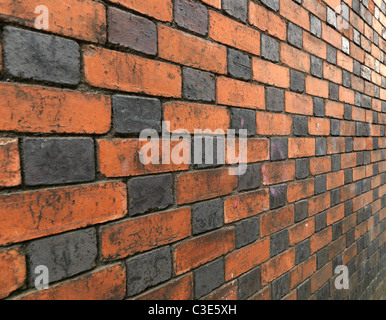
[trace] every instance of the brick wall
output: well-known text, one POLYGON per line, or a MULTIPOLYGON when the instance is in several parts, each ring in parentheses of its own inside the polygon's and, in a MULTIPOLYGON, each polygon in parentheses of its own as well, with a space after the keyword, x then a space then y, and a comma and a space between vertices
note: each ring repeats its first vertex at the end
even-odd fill
POLYGON ((33 299, 199 299, 369 299, 386 275, 385 244, 386 189, 385 185, 386 63, 386 2, 382 0, 294 0, 65 0, 2 0, 0 6, 0 270, 0 298, 33 299), (139 159, 139 132, 148 128, 161 132, 161 121, 170 121, 170 129, 248 129, 248 168, 244 176, 229 175, 228 165, 164 164, 143 165, 139 159), (336 290, 334 269, 339 265, 347 265, 350 276, 350 290, 336 290), (50 289, 39 291, 35 289, 35 267, 44 264, 49 268, 50 289), (35 27, 35 7, 45 5, 49 11, 49 30, 40 30, 35 27))

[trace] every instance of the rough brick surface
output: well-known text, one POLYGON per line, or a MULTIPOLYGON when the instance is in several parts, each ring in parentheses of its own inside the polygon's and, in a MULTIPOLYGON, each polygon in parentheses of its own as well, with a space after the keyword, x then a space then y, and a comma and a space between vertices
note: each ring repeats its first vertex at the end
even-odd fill
POLYGON ((228 300, 238 299, 265 300, 379 300, 385 274, 386 160, 386 2, 382 0, 347 1, 329 0, 47 0, 1 0, 0 12, 0 298, 31 300, 92 299, 172 300, 177 299, 228 300), (47 265, 50 273, 50 288, 38 291, 34 285, 36 265, 47 265), (335 269, 340 264, 349 268, 349 290, 339 290, 334 287, 335 269), (48 21, 40 9, 48 8, 48 21))

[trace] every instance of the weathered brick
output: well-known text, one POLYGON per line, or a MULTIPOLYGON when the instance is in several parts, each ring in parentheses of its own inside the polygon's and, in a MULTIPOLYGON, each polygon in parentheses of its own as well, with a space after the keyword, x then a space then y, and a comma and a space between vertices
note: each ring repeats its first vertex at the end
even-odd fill
POLYGON ((5 249, 0 252, 0 298, 5 298, 11 293, 16 290, 23 285, 26 279, 26 261, 25 257, 21 252, 19 248, 13 248, 11 249, 5 249))
POLYGON ((270 141, 270 146, 271 154, 270 159, 273 160, 283 160, 288 158, 288 142, 287 138, 271 138, 270 141))
POLYGON ((291 91, 297 92, 299 93, 303 93, 305 89, 305 79, 303 74, 297 71, 293 70, 291 70, 290 73, 290 87, 291 91))
POLYGON ((195 298, 198 299, 214 290, 219 287, 224 283, 225 279, 224 263, 224 259, 221 258, 202 267, 194 271, 194 282, 195 298))
POLYGON ((25 140, 23 144, 24 156, 25 184, 30 185, 49 185, 67 183, 92 181, 95 177, 94 144, 93 140, 88 138, 76 139, 72 138, 52 139, 37 139, 31 138, 25 140))
POLYGON ((279 43, 274 39, 264 34, 261 37, 261 53, 262 57, 266 59, 274 62, 278 62, 279 60, 279 43))
POLYGON ((176 0, 174 6, 174 19, 178 26, 190 30, 199 34, 203 35, 207 34, 209 21, 208 20, 208 12, 207 8, 203 5, 189 0, 176 0))
POLYGON ((303 47, 303 32, 301 28, 294 24, 290 22, 288 23, 287 34, 287 39, 288 43, 289 43, 300 49, 303 47))
POLYGON ((236 108, 232 108, 231 113, 232 113, 231 118, 231 129, 235 129, 237 134, 241 128, 247 130, 247 132, 248 136, 255 135, 256 131, 256 112, 252 110, 240 109, 236 108))
POLYGON ((19 148, 17 139, 0 139, 0 186, 9 187, 16 186, 21 184, 21 178, 19 148))
POLYGON ((250 217, 252 218, 245 219, 237 223, 235 227, 235 243, 236 249, 240 248, 253 242, 257 240, 259 236, 259 218, 257 217, 250 217))
POLYGON ((20 78, 52 82, 69 85, 75 85, 79 83, 80 79, 80 55, 78 43, 70 40, 11 27, 6 27, 4 31, 4 57, 5 69, 10 75, 20 78))
POLYGON ((261 184, 260 179, 260 175, 261 169, 259 164, 249 164, 246 171, 243 175, 239 175, 238 178, 238 191, 243 191, 255 189, 259 188, 261 184))
POLYGON ((112 0, 111 2, 120 4, 130 9, 132 9, 141 13, 155 18, 162 21, 172 21, 173 11, 173 5, 171 0, 150 0, 146 1, 138 0, 112 0))
POLYGON ((95 229, 86 229, 68 233, 61 235, 53 236, 29 243, 26 249, 28 258, 28 265, 32 278, 30 278, 30 285, 34 285, 35 275, 35 268, 40 265, 45 265, 49 271, 49 281, 52 283, 72 276, 88 270, 94 267, 97 256, 97 242, 95 229))
POLYGON ((273 281, 271 287, 272 285, 272 289, 271 296, 272 300, 279 300, 285 296, 289 291, 289 273, 286 274, 273 281))
POLYGON ((256 112, 256 123, 257 121, 256 129, 257 133, 261 135, 289 135, 292 130, 292 123, 293 123, 291 115, 273 113, 261 112, 256 112))
POLYGON ((246 22, 247 18, 248 8, 248 1, 246 0, 222 0, 222 8, 225 12, 234 17, 241 20, 241 21, 246 22))
POLYGON ((129 48, 146 54, 153 55, 157 54, 157 27, 155 23, 145 18, 120 10, 116 8, 110 7, 108 10, 108 38, 109 42, 129 48))
POLYGON ((127 295, 132 296, 141 292, 150 287, 154 286, 171 278, 172 270, 172 259, 171 252, 169 247, 164 247, 129 259, 125 261, 127 278, 127 295))
POLYGON ((287 200, 287 185, 283 184, 284 185, 280 185, 272 187, 271 187, 269 192, 270 198, 269 196, 270 202, 270 209, 275 209, 284 206, 287 200))
POLYGON ((266 109, 269 111, 284 111, 284 92, 283 90, 271 87, 266 87, 265 89, 266 105, 266 109))
POLYGON ((218 228, 223 225, 224 208, 222 199, 217 199, 208 201, 199 203, 192 206, 192 230, 193 234, 198 234, 213 230, 218 228))
POLYGON ((260 268, 255 268, 248 272, 238 278, 238 299, 244 300, 245 299, 249 297, 260 289, 261 275, 260 268))
POLYGON ((228 70, 230 74, 234 77, 245 80, 251 80, 252 76, 252 62, 251 58, 247 55, 239 51, 232 49, 228 48, 228 70))
POLYGON ((172 192, 173 182, 172 175, 162 175, 154 177, 134 178, 128 182, 129 196, 129 215, 133 216, 155 210, 161 210, 166 208, 174 202, 173 197, 173 190, 172 192))
POLYGON ((287 249, 289 244, 289 239, 288 230, 283 230, 271 235, 270 238, 270 253, 271 257, 273 257, 287 249))

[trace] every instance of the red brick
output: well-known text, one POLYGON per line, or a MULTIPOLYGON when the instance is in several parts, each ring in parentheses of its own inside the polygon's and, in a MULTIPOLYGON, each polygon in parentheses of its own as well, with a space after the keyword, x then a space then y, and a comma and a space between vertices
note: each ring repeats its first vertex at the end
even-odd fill
POLYGON ((84 49, 84 65, 86 81, 92 86, 115 90, 137 93, 144 93, 169 97, 181 97, 181 92, 182 80, 180 67, 166 63, 152 60, 124 53, 101 48, 86 46, 84 49))
POLYGON ((269 196, 268 191, 269 190, 265 189, 237 195, 225 199, 224 204, 224 219, 225 223, 229 223, 252 216, 256 215, 260 213, 269 209, 269 196))
POLYGON ((305 9, 298 5, 294 2, 290 0, 281 0, 280 3, 280 15, 284 17, 294 23, 298 25, 307 30, 309 30, 310 25, 308 12, 305 9))
POLYGON ((132 9, 141 13, 155 18, 162 21, 168 21, 168 22, 172 21, 173 13, 173 7, 172 0, 145 0, 147 1, 139 0, 111 0, 111 2, 119 4, 124 6, 130 9, 132 9))
POLYGON ((284 43, 281 43, 280 48, 280 60, 285 64, 294 69, 308 73, 310 72, 310 57, 308 54, 289 45, 284 43))
POLYGON ((111 105, 110 98, 106 96, 56 89, 35 86, 23 85, 17 85, 9 83, 0 83, 0 96, 3 97, 0 101, 0 130, 5 131, 10 131, 40 133, 76 133, 101 134, 109 131, 111 123, 111 105))
POLYGON ((206 300, 237 300, 238 294, 238 282, 239 281, 235 280, 225 284, 219 288, 215 290, 206 296, 201 299, 206 300))
POLYGON ((332 231, 331 227, 328 227, 317 233, 310 238, 310 253, 312 254, 324 247, 328 245, 332 240, 332 231))
POLYGON ((20 160, 18 144, 18 139, 0 139, 0 186, 9 187, 20 185, 21 183, 20 160))
POLYGON ((330 121, 329 119, 319 118, 310 117, 309 119, 308 117, 308 130, 310 135, 322 136, 326 136, 330 135, 330 121))
POLYGON ((200 171, 184 173, 177 177, 177 198, 178 204, 190 203, 202 200, 210 199, 232 193, 232 192, 237 186, 237 177, 229 174, 229 170, 225 167, 224 169, 220 169, 205 171, 200 171))
POLYGON ((289 113, 301 114, 306 115, 313 115, 313 102, 311 97, 287 91, 285 94, 285 111, 289 113))
POLYGON ((329 100, 328 99, 325 103, 325 114, 328 118, 329 117, 340 119, 343 119, 344 113, 344 104, 342 103, 336 102, 329 100))
POLYGON ((310 157, 315 155, 315 139, 313 138, 289 138, 288 141, 288 154, 289 158, 293 158, 310 157))
POLYGON ((253 84, 246 82, 231 79, 223 77, 217 78, 217 102, 224 105, 235 106, 254 109, 265 109, 265 98, 264 87, 259 85, 253 84))
POLYGON ((327 55, 327 47, 326 43, 307 32, 303 31, 303 49, 311 54, 315 55, 321 58, 322 59, 326 59, 327 55))
POLYGON ((311 293, 313 293, 321 287, 328 281, 332 278, 333 274, 332 273, 332 262, 330 262, 314 274, 311 278, 311 293))
POLYGON ((312 216, 329 208, 330 206, 330 192, 325 192, 327 193, 321 194, 310 199, 309 200, 309 216, 312 216))
POLYGON ((268 237, 255 243, 238 250, 234 251, 227 256, 225 260, 225 278, 228 282, 228 280, 233 279, 246 272, 250 270, 256 266, 266 261, 270 258, 270 241, 268 237))
POLYGON ((177 275, 184 273, 226 254, 235 249, 235 233, 234 228, 225 228, 197 237, 191 239, 187 241, 177 244, 174 249, 174 270, 177 275))
POLYGON ((262 172, 263 184, 265 185, 278 184, 282 182, 290 181, 295 179, 295 161, 287 161, 283 162, 277 162, 264 164, 262 167, 262 172))
POLYGON ((306 89, 306 93, 316 96, 324 98, 328 98, 329 96, 329 85, 327 81, 323 80, 310 76, 306 76, 305 83, 306 89))
POLYGON ((344 170, 340 170, 342 171, 334 172, 327 174, 326 183, 327 190, 331 190, 343 185, 344 185, 344 170))
POLYGON ((295 248, 292 248, 287 251, 283 253, 278 256, 271 259, 265 263, 261 267, 261 282, 263 286, 277 278, 294 267, 295 263, 295 248))
POLYGON ((345 138, 343 137, 328 137, 327 140, 327 154, 332 154, 341 153, 345 152, 345 138))
POLYGON ((99 184, 70 187, 63 187, 54 189, 30 191, 21 193, 9 194, 0 195, 0 212, 2 212, 2 222, 0 225, 0 244, 20 242, 62 232, 117 219, 123 217, 127 211, 127 206, 126 185, 121 182, 108 182, 99 184))
POLYGON ((292 130, 292 118, 290 115, 273 113, 261 112, 256 112, 256 124, 257 122, 256 128, 257 134, 262 135, 289 135, 292 130))
POLYGON ((125 298, 126 286, 126 274, 125 267, 121 264, 116 264, 116 265, 104 267, 93 272, 55 285, 46 290, 32 292, 19 297, 20 300, 119 300, 125 298))
POLYGON ((260 55, 260 33, 256 30, 236 21, 226 17, 225 16, 213 11, 209 11, 209 19, 210 23, 209 30, 209 34, 210 38, 216 41, 221 43, 255 55, 260 55))
POLYGON ((104 4, 89 0, 69 0, 65 1, 47 0, 43 1, 37 0, 26 0, 21 3, 11 0, 2 0, 0 11, 0 15, 4 19, 14 22, 20 23, 31 28, 35 26, 35 20, 39 14, 35 14, 35 8, 40 5, 45 5, 49 11, 49 31, 58 34, 92 42, 99 42, 104 43, 106 40, 106 12, 104 4))
POLYGON ((124 258, 128 256, 183 239, 191 236, 191 213, 190 208, 183 208, 161 213, 155 214, 131 220, 122 221, 116 224, 106 226, 102 228, 101 235, 101 251, 103 258, 108 259, 124 258))
POLYGON ((264 237, 271 234, 283 229, 293 224, 294 222, 294 207, 295 206, 292 205, 264 214, 260 216, 260 236, 264 237))
POLYGON ((325 173, 331 171, 331 158, 329 157, 319 157, 315 158, 311 158, 310 161, 310 173, 313 175, 317 175, 325 173))
POLYGON ((309 178, 309 179, 298 181, 293 182, 288 185, 287 190, 287 201, 290 203, 306 198, 310 197, 314 195, 314 178, 309 178))
POLYGON ((0 252, 0 298, 4 298, 14 291, 21 287, 24 283, 26 279, 26 261, 25 256, 21 253, 19 248, 14 248, 12 249, 5 249, 0 252))
POLYGON ((227 74, 227 52, 226 47, 194 36, 162 25, 160 25, 158 29, 159 37, 159 56, 164 59, 188 66, 222 74, 227 74))
POLYGON ((293 288, 304 281, 311 276, 316 270, 317 266, 317 262, 316 255, 313 255, 307 260, 297 266, 292 270, 290 272, 290 288, 293 288))
POLYGON ((304 240, 314 234, 315 230, 315 220, 314 218, 310 218, 297 224, 289 229, 289 243, 291 246, 296 244, 304 240))
POLYGON ((253 79, 260 82, 278 87, 285 88, 289 88, 290 84, 290 76, 289 69, 264 60, 259 59, 254 57, 252 60, 253 66, 252 64, 253 70, 253 79))
POLYGON ((326 211, 327 217, 327 226, 328 226, 344 218, 345 215, 344 204, 340 204, 339 206, 336 206, 326 211))

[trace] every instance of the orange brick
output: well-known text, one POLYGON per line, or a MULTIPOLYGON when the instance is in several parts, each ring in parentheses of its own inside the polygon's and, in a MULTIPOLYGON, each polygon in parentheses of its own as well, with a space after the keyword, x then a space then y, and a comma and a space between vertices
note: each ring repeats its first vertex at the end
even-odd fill
POLYGON ((332 270, 332 262, 329 262, 329 263, 315 273, 311 278, 311 293, 313 293, 321 287, 328 281, 332 278, 333 275, 332 270))
POLYGON ((0 195, 0 212, 2 212, 2 218, 0 226, 0 245, 11 243, 20 242, 79 228, 121 218, 127 213, 127 206, 126 185, 121 182, 107 182, 98 184, 69 187, 63 187, 54 189, 30 191, 21 193, 9 194, 0 195))
POLYGON ((226 157, 226 164, 238 164, 240 160, 244 163, 249 163, 258 162, 266 160, 269 160, 270 155, 269 152, 269 140, 264 138, 249 138, 248 141, 246 151, 242 148, 241 157, 240 154, 240 143, 238 139, 233 139, 235 145, 228 150, 228 143, 233 144, 227 140, 225 141, 226 157))
POLYGON ((229 170, 225 167, 224 169, 220 169, 204 171, 190 172, 181 174, 177 178, 177 198, 178 204, 191 203, 196 201, 209 199, 224 195, 229 194, 237 187, 237 177, 229 174, 229 170))
POLYGON ((260 233, 262 237, 269 235, 285 228, 293 224, 294 222, 294 204, 286 207, 264 214, 260 216, 260 233))
POLYGON ((261 266, 261 283, 264 287, 268 283, 274 280, 283 274, 291 269, 295 264, 295 248, 291 248, 278 256, 271 259, 261 266))
POLYGON ((350 72, 353 72, 353 59, 345 54, 338 50, 337 53, 337 65, 350 72))
POLYGON ((264 60, 259 59, 254 57, 252 61, 253 65, 253 79, 260 82, 278 87, 285 88, 289 88, 290 84, 289 69, 264 60))
POLYGON ((290 0, 284 0, 280 1, 280 15, 284 17, 294 23, 298 25, 307 30, 309 30, 310 26, 309 19, 309 15, 307 11, 305 9, 298 5, 294 2, 290 0))
POLYGON ((111 265, 76 278, 60 283, 45 290, 30 292, 18 298, 21 300, 120 300, 125 297, 126 289, 126 272, 125 267, 121 264, 111 265))
POLYGON ((159 49, 159 56, 164 59, 192 67, 223 74, 227 74, 227 55, 226 48, 223 46, 191 35, 162 25, 160 25, 158 29, 159 49))
POLYGON ((174 249, 174 269, 176 274, 179 275, 184 273, 226 254, 235 249, 235 233, 234 228, 225 228, 197 237, 191 239, 176 245, 174 249))
POLYGON ((314 195, 314 178, 309 178, 309 179, 298 181, 293 182, 288 185, 287 190, 287 201, 290 203, 306 198, 310 197, 314 195))
POLYGON ((119 4, 124 6, 130 9, 132 9, 141 13, 155 18, 162 21, 168 21, 168 22, 172 21, 173 7, 172 0, 145 0, 147 1, 139 0, 111 0, 111 2, 119 4))
POLYGON ((342 82, 342 70, 331 64, 324 61, 323 64, 323 74, 324 78, 336 83, 341 84, 342 82))
POLYGON ((319 18, 324 21, 326 20, 326 5, 322 1, 316 0, 303 0, 302 3, 303 6, 312 13, 319 18))
POLYGON ((310 135, 325 136, 331 135, 330 134, 330 121, 329 119, 319 118, 315 118, 311 117, 309 118, 308 119, 308 130, 310 135))
POLYGON ((325 114, 328 118, 329 117, 340 119, 343 119, 344 115, 344 104, 342 103, 337 102, 329 100, 326 100, 325 105, 325 114))
POLYGON ((238 282, 239 281, 235 280, 225 284, 219 288, 213 291, 209 294, 201 299, 206 300, 237 300, 238 294, 238 282))
POLYGON ((328 250, 329 260, 331 260, 338 256, 341 253, 346 249, 346 237, 343 235, 338 239, 333 242, 328 246, 328 250))
POLYGON ((19 154, 18 141, 17 139, 0 139, 0 186, 9 187, 16 186, 21 184, 20 158, 19 154))
POLYGON ((138 93, 141 92, 153 95, 159 95, 169 97, 180 97, 182 84, 181 71, 180 67, 173 65, 123 53, 106 49, 86 46, 84 50, 84 64, 86 81, 93 86, 122 91, 138 93))
POLYGON ((246 272, 250 270, 256 266, 266 261, 270 258, 270 241, 268 237, 243 248, 233 252, 228 255, 225 260, 225 277, 226 281, 233 279, 246 272))
POLYGON ((187 275, 171 281, 159 288, 150 291, 137 297, 136 300, 193 300, 193 275, 188 273, 187 275))
POLYGON ((310 76, 306 76, 305 85, 306 83, 306 93, 316 96, 324 98, 328 98, 329 96, 329 86, 327 81, 323 80, 310 76))
POLYGON ((230 117, 226 108, 222 107, 183 102, 169 102, 164 105, 164 121, 170 122, 170 133, 181 128, 193 134, 195 130, 203 130, 208 129, 214 131, 218 129, 225 131, 230 128, 230 117))
POLYGON ((327 174, 326 182, 327 190, 335 189, 336 188, 340 186, 344 185, 344 170, 339 171, 327 174))
POLYGON ((330 154, 341 153, 345 152, 345 138, 343 137, 328 137, 327 140, 327 154, 330 154))
POLYGON ((289 229, 289 242, 291 246, 296 244, 304 240, 314 234, 315 230, 315 220, 314 218, 310 218, 297 224, 289 229))
POLYGON ((326 211, 327 217, 327 226, 328 226, 344 218, 345 215, 344 204, 340 204, 340 205, 334 207, 326 211))
POLYGON ((341 48, 341 34, 336 31, 330 27, 328 26, 323 22, 322 23, 322 39, 324 40, 336 48, 340 50, 341 48))
POLYGON ((292 117, 288 115, 282 114, 271 113, 261 112, 256 112, 256 120, 257 124, 256 128, 257 134, 264 135, 290 135, 292 128, 292 117))
POLYGON ((164 153, 161 140, 155 142, 158 146, 149 141, 144 141, 142 142, 136 139, 119 139, 107 140, 98 140, 98 147, 99 169, 102 174, 108 177, 120 177, 146 175, 152 173, 159 173, 176 171, 189 170, 190 152, 190 144, 184 141, 178 142, 171 141, 170 144, 169 157, 170 157, 174 147, 178 144, 182 143, 186 149, 188 154, 183 154, 183 162, 180 164, 175 164, 172 160, 170 164, 162 164, 162 158, 164 153), (160 164, 143 164, 140 159, 142 152, 142 148, 148 144, 159 148, 159 157, 157 158, 160 164))
POLYGON ((353 184, 346 185, 340 188, 340 201, 343 202, 344 202, 356 196, 356 186, 353 182, 353 184))
POLYGON ((218 9, 221 9, 221 0, 200 0, 203 2, 218 9))
POLYGON ((14 248, 12 249, 5 249, 0 252, 0 298, 4 298, 14 291, 21 287, 24 283, 26 279, 26 260, 24 255, 20 252, 19 248, 14 248))
POLYGON ((286 112, 307 115, 313 115, 313 101, 311 97, 287 91, 285 93, 285 108, 286 112))
POLYGON ((343 136, 354 136, 355 134, 355 122, 349 121, 340 121, 340 135, 343 136))
POLYGON ((235 106, 254 109, 265 109, 265 96, 264 87, 259 85, 253 84, 246 82, 231 79, 223 77, 217 78, 217 102, 224 105, 235 106))
POLYGON ((311 158, 310 161, 310 173, 313 175, 317 175, 331 171, 331 157, 319 157, 315 158, 311 158))
POLYGON ((288 141, 288 154, 289 158, 293 158, 310 157, 315 155, 315 139, 313 138, 289 138, 288 141))
POLYGON ((290 273, 290 288, 294 288, 295 287, 311 276, 316 270, 317 265, 316 262, 316 255, 313 255, 312 257, 295 267, 290 273))
POLYGON ((269 209, 269 197, 268 190, 264 189, 247 193, 239 194, 225 199, 224 204, 224 219, 225 223, 229 223, 233 222, 249 217, 256 215, 260 213, 269 209))
POLYGON ((303 31, 303 49, 307 51, 311 54, 315 55, 323 59, 326 59, 327 55, 327 47, 326 43, 310 34, 310 33, 303 31))
POLYGON ((280 48, 280 58, 283 63, 294 69, 308 73, 310 70, 310 57, 308 54, 289 45, 284 43, 281 43, 280 48))
POLYGON ((271 286, 267 286, 249 298, 249 300, 271 300, 271 286))
POLYGON ((286 40, 286 24, 283 19, 272 12, 257 4, 253 2, 249 2, 249 23, 259 28, 263 32, 267 32, 271 35, 281 40, 286 40))
POLYGON ((122 221, 116 224, 103 227, 101 233, 101 253, 104 259, 112 259, 123 258, 141 252, 145 251, 189 237, 191 234, 191 213, 190 208, 183 208, 161 213, 159 213, 131 220, 122 221))
POLYGON ((341 169, 344 169, 354 167, 356 166, 356 153, 347 153, 341 155, 341 169))
POLYGON ((111 103, 109 97, 104 96, 64 90, 25 85, 16 85, 9 83, 0 83, 0 115, 0 130, 5 131, 10 131, 40 133, 90 133, 101 134, 109 131, 111 123, 111 103))
POLYGON ((331 227, 328 227, 317 233, 310 238, 310 253, 312 254, 329 244, 332 240, 332 231, 331 227))
POLYGON ((329 208, 330 206, 330 192, 326 192, 326 193, 321 194, 310 199, 309 200, 309 216, 312 216, 329 208))
POLYGON ((266 185, 277 184, 283 182, 290 181, 295 179, 295 161, 286 161, 284 162, 277 162, 264 164, 262 167, 263 184, 266 185))
POLYGON ((92 42, 99 42, 104 43, 106 40, 106 12, 104 4, 89 0, 69 0, 65 1, 47 0, 43 1, 39 0, 26 0, 21 4, 12 0, 2 0, 0 11, 0 16, 6 20, 22 24, 29 27, 35 27, 35 20, 39 14, 35 14, 35 8, 41 5, 45 5, 49 11, 49 31, 58 34, 92 42))
POLYGON ((209 15, 209 34, 210 38, 214 40, 223 44, 228 45, 255 55, 260 55, 260 34, 258 31, 218 13, 210 10, 209 15))

